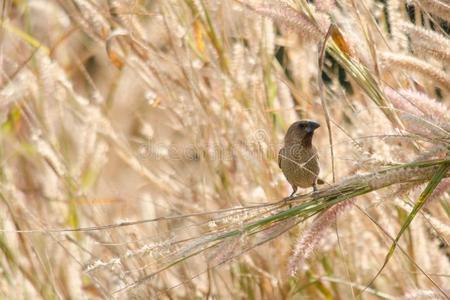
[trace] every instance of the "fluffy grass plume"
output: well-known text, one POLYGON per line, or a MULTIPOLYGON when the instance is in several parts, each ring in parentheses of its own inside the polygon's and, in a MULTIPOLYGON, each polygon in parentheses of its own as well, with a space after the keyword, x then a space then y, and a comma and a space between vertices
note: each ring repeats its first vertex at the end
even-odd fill
POLYGON ((0 254, 0 299, 422 299, 449 299, 450 273, 450 144, 449 5, 443 0, 334 1, 190 0, 149 1, 109 0, 5 0, 1 2, 0 57, 0 254), (312 119, 322 123, 313 140, 318 150, 324 183, 316 194, 307 189, 286 201, 290 188, 279 168, 276 157, 288 125, 299 119, 312 119))

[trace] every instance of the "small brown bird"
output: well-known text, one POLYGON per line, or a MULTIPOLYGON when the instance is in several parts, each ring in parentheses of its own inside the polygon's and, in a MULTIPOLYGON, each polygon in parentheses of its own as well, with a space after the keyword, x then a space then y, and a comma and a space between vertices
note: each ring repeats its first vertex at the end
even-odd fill
POLYGON ((304 188, 313 187, 314 191, 317 191, 317 183, 323 183, 322 180, 318 179, 318 175, 320 170, 317 152, 317 149, 312 145, 312 141, 314 130, 320 127, 320 124, 316 122, 307 120, 302 120, 293 123, 289 128, 284 139, 284 147, 279 151, 278 158, 279 166, 293 189, 292 193, 289 197, 293 196, 297 190, 298 187, 304 188))

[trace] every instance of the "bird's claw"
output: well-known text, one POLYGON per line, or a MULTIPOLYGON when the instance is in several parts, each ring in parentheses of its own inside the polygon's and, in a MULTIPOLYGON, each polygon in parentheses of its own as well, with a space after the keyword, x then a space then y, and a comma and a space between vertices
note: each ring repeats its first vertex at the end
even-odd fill
POLYGON ((288 203, 292 200, 295 199, 295 195, 294 194, 296 193, 293 193, 287 197, 286 197, 282 200, 284 201, 284 205, 289 205, 289 210, 292 206, 292 203, 288 203))
POLYGON ((294 195, 293 194, 289 195, 289 196, 284 198, 283 201, 287 203, 288 202, 292 200, 293 198, 294 200, 294 195))

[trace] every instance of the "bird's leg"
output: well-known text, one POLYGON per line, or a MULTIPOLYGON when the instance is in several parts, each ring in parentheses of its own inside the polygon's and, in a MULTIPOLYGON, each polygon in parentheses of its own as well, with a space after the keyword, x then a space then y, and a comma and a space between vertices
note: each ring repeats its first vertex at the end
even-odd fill
POLYGON ((295 194, 297 190, 297 186, 293 185, 292 184, 293 191, 288 198, 292 198, 294 194, 295 194))
MULTIPOLYGON (((291 185, 293 189, 293 191, 288 197, 284 198, 285 203, 289 202, 288 201, 292 199, 297 190, 297 186, 293 185, 291 185)), ((289 208, 291 208, 291 204, 290 203, 289 208)))
POLYGON ((318 192, 317 183, 314 183, 313 186, 313 190, 314 194, 316 192, 318 192))

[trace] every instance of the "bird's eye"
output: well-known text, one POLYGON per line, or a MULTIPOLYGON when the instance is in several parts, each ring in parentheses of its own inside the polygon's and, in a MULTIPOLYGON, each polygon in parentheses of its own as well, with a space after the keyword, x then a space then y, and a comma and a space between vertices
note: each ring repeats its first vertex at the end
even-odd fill
POLYGON ((300 128, 305 128, 306 126, 306 124, 302 123, 300 124, 299 125, 300 128))

